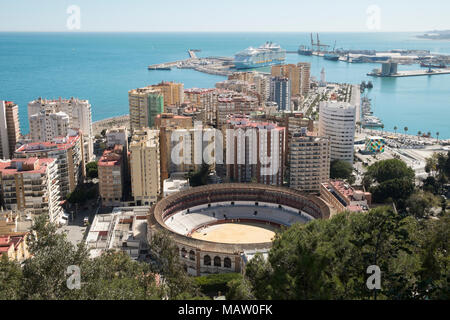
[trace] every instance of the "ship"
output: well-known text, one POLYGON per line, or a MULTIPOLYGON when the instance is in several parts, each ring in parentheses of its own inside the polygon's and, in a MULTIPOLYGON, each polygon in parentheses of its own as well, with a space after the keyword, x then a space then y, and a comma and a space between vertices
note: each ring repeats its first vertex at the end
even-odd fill
POLYGON ((324 59, 332 61, 338 61, 339 59, 339 55, 330 53, 326 53, 325 55, 324 53, 324 59))
POLYGON ((426 68, 447 68, 447 65, 443 63, 437 64, 427 63, 421 62, 420 66, 426 68))
POLYGON ((248 69, 264 67, 268 66, 282 63, 286 58, 286 51, 279 46, 271 42, 267 42, 258 48, 249 47, 243 51, 237 53, 234 58, 234 64, 236 69, 248 69))
POLYGON ((312 56, 313 52, 312 50, 307 47, 302 45, 303 46, 300 46, 298 50, 298 54, 308 56, 312 56))

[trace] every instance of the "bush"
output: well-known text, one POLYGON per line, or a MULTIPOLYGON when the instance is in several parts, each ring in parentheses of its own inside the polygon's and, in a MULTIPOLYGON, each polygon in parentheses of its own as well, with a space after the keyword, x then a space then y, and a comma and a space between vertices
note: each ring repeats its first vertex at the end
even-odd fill
POLYGON ((202 292, 207 295, 212 296, 217 295, 219 291, 224 295, 229 290, 227 285, 230 281, 234 280, 241 279, 241 275, 238 273, 227 273, 225 274, 214 274, 205 276, 197 277, 195 278, 195 282, 199 285, 202 292))

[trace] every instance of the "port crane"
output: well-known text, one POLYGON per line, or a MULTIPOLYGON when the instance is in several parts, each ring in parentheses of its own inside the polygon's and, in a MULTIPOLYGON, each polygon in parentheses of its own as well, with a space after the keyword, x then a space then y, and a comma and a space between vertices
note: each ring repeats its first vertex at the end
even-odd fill
POLYGON ((319 34, 317 32, 317 42, 314 42, 313 34, 311 32, 311 47, 313 50, 315 46, 316 47, 318 52, 321 52, 321 49, 324 48, 325 50, 330 47, 330 45, 322 44, 321 43, 319 38, 319 34))

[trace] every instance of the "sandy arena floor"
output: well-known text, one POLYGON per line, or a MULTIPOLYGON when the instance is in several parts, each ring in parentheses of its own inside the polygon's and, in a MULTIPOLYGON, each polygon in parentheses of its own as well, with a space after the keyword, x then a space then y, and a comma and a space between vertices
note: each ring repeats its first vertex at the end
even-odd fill
POLYGON ((252 243, 260 243, 271 242, 275 235, 277 228, 273 226, 263 224, 251 223, 227 223, 225 224, 215 225, 197 231, 192 234, 192 238, 208 241, 233 244, 252 243))

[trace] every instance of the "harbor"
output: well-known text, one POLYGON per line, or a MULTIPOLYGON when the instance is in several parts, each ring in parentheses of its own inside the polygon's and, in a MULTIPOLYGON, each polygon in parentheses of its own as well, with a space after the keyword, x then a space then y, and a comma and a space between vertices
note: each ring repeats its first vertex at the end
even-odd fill
POLYGON ((386 74, 382 74, 384 73, 379 71, 375 72, 371 72, 367 74, 368 76, 379 77, 393 77, 391 78, 405 77, 424 76, 441 75, 450 74, 450 68, 444 68, 446 69, 442 69, 420 70, 413 70, 397 71, 396 73, 386 74))

